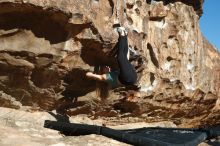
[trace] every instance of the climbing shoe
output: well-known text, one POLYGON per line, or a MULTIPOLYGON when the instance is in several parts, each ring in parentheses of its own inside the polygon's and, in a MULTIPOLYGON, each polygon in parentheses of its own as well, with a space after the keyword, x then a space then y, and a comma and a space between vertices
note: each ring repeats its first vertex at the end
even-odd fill
POLYGON ((117 32, 118 32, 120 36, 127 36, 128 32, 127 31, 124 27, 117 27, 117 32))

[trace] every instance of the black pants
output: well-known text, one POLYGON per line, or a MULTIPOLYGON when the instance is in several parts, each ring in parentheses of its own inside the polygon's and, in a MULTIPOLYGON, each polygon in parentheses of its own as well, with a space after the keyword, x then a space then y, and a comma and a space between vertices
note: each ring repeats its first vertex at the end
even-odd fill
POLYGON ((118 40, 118 44, 117 59, 119 66, 120 69, 119 80, 122 84, 127 85, 132 85, 136 83, 137 79, 137 74, 134 68, 131 64, 127 58, 128 49, 128 45, 127 36, 120 36, 118 40))

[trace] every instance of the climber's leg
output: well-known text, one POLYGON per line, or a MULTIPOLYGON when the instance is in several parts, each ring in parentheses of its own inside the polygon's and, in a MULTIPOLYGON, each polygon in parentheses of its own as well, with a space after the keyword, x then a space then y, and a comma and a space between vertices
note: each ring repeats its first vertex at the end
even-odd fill
POLYGON ((118 46, 117 59, 119 66, 120 69, 119 80, 122 84, 128 85, 132 85, 136 83, 137 79, 137 75, 135 70, 129 61, 127 57, 128 50, 128 46, 127 37, 126 35, 124 36, 120 36, 118 42, 118 46))

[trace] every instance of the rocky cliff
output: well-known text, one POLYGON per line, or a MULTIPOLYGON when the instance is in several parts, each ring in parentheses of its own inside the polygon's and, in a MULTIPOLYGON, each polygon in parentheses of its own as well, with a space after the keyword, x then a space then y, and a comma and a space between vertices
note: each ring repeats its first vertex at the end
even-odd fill
POLYGON ((1 106, 19 109, 25 109, 52 110, 63 104, 63 98, 78 98, 78 102, 70 106, 71 108, 67 111, 69 115, 84 113, 94 118, 101 117, 122 121, 134 116, 133 121, 159 121, 168 119, 184 127, 219 124, 220 96, 220 53, 204 37, 200 31, 199 20, 202 14, 202 8, 203 0, 121 0, 64 0, 60 1, 52 0, 0 0, 0 96, 1 106), (142 55, 139 59, 132 62, 137 68, 143 68, 139 72, 139 83, 141 87, 140 91, 136 91, 120 89, 112 91, 104 106, 95 93, 96 83, 86 78, 85 73, 98 65, 116 65, 115 58, 110 55, 117 41, 118 36, 112 27, 115 22, 119 22, 128 29, 129 45, 142 55), (126 101, 128 97, 132 98, 134 102, 126 101))

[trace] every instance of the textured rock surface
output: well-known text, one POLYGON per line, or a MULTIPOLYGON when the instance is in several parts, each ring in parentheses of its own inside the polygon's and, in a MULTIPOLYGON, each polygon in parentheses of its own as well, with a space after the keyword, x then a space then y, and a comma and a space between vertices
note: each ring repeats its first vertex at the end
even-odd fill
MULTIPOLYGON (((21 109, 30 109, 49 110, 57 108, 61 109, 65 107, 70 108, 65 112, 70 115, 85 114, 94 119, 102 119, 119 123, 138 122, 171 121, 182 127, 193 127, 219 124, 220 114, 220 54, 203 36, 199 27, 199 18, 202 13, 202 6, 203 0, 165 0, 161 1, 129 0, 125 1, 109 0, 91 0, 87 1, 77 0, 64 0, 60 1, 52 0, 0 0, 0 106, 21 109), (129 30, 129 45, 139 52, 144 63, 140 66, 144 69, 139 73, 140 93, 129 90, 119 89, 110 92, 110 96, 104 103, 95 94, 96 83, 85 78, 86 71, 91 70, 97 65, 108 65, 113 66, 117 65, 115 59, 110 55, 117 41, 118 36, 111 27, 117 20, 129 30), (70 98, 78 98, 78 102, 70 105, 64 104, 62 98, 70 98), (127 97, 136 102, 126 101, 127 97)), ((135 59, 134 64, 139 65, 135 59)))
MULTIPOLYGON (((109 139, 105 137, 96 135, 81 136, 75 137, 64 137, 56 131, 51 130, 43 128, 44 120, 50 119, 51 120, 57 120, 53 116, 48 113, 42 112, 29 113, 21 111, 18 111, 10 109, 1 108, 0 117, 0 124, 1 122, 0 130, 1 134, 0 138, 1 138, 0 144, 3 146, 19 146, 23 145, 42 146, 46 145, 49 146, 69 146, 74 145, 78 146, 87 145, 95 145, 100 144, 108 146, 110 145, 113 146, 113 145, 126 146, 126 144, 121 143, 114 140, 109 139)), ((93 121, 86 119, 86 120, 81 117, 76 117, 69 120, 72 122, 89 122, 91 123, 93 121)))
MULTIPOLYGON (((43 129, 44 120, 58 120, 56 119, 64 120, 68 120, 75 123, 86 123, 91 125, 95 124, 96 125, 101 125, 105 124, 105 120, 92 120, 86 117, 85 115, 77 116, 71 118, 59 116, 52 112, 48 113, 44 112, 37 112, 33 113, 4 108, 0 108, 0 124, 1 122, 0 131, 1 132, 0 139, 1 137, 0 146, 19 146, 23 145, 42 146, 73 146, 71 145, 78 146, 93 146, 97 145, 112 146, 128 146, 127 144, 121 143, 103 136, 96 135, 80 136, 76 136, 64 137, 56 131, 44 128, 43 129)), ((155 127, 160 125, 162 127, 175 127, 174 123, 164 121, 163 123, 150 123, 152 124, 140 123, 123 125, 111 126, 111 128, 118 129, 126 128, 126 129, 130 128, 151 127, 155 127)), ((108 124, 105 126, 109 126, 108 124)))
MULTIPOLYGON (((0 108, 0 130, 1 134, 0 136, 1 140, 0 142, 1 146, 19 146, 23 145, 42 146, 73 146, 71 145, 78 146, 89 146, 94 145, 113 146, 117 145, 118 146, 128 146, 128 144, 122 143, 108 138, 103 136, 98 135, 76 136, 64 136, 56 131, 44 128, 43 129, 44 120, 58 120, 56 119, 65 120, 69 120, 70 122, 85 123, 92 125, 105 125, 114 129, 126 129, 133 128, 150 127, 154 127, 158 126, 163 127, 175 127, 174 123, 165 121, 156 123, 135 123, 132 125, 128 124, 123 125, 111 126, 108 124, 106 124, 104 120, 92 120, 88 118, 84 115, 81 115, 73 117, 63 117, 53 112, 48 113, 44 112, 35 112, 33 113, 21 111, 5 108, 0 108)), ((211 145, 217 143, 216 139, 215 142, 203 143, 199 145, 206 146, 211 145)))
MULTIPOLYGON (((104 125, 111 128, 116 129, 128 129, 132 128, 153 127, 158 127, 156 126, 165 127, 177 127, 171 122, 165 121, 161 122, 151 123, 149 124, 141 122, 137 123, 132 123, 122 125, 118 124, 114 127, 114 122, 107 124, 105 120, 92 120, 84 115, 80 115, 73 117, 64 117, 54 112, 46 113, 48 112, 28 112, 11 109, 5 108, 0 108, 0 133, 1 131, 0 139, 1 137, 0 144, 2 146, 19 146, 23 145, 42 146, 73 146, 71 145, 78 146, 94 146, 98 145, 109 146, 129 146, 128 144, 122 143, 112 139, 103 136, 97 135, 91 134, 93 135, 81 136, 65 136, 61 134, 56 131, 44 128, 43 127, 45 120, 60 120, 64 121, 68 120, 69 122, 80 123, 86 123, 92 125, 104 125)), ((200 146, 207 146, 217 144, 219 144, 220 140, 218 138, 207 143, 201 143, 200 146)))

